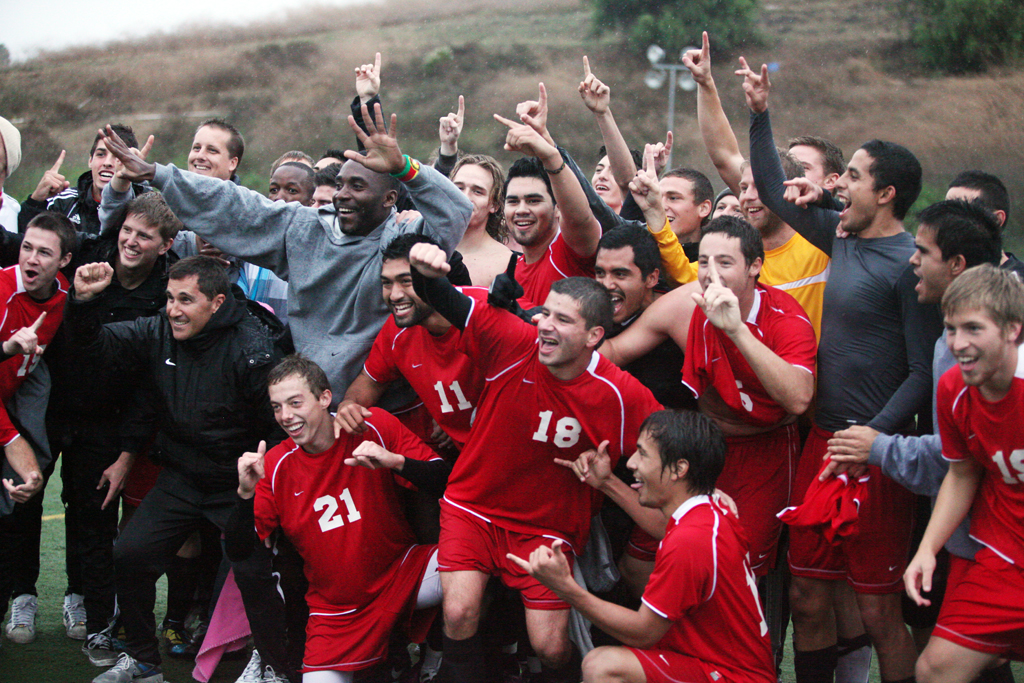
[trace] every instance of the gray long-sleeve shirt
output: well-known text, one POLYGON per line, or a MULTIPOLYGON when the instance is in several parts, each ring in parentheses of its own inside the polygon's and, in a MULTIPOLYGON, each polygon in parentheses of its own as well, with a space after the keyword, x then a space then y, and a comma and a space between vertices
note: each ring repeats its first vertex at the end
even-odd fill
MULTIPOLYGON (((473 209, 468 199, 448 180, 426 164, 405 186, 422 218, 400 225, 393 215, 366 236, 345 235, 338 229, 334 214, 292 203, 274 202, 244 187, 158 164, 152 184, 160 192, 181 221, 222 251, 268 269, 288 282, 288 316, 296 349, 322 367, 327 374, 337 403, 359 371, 388 313, 380 292, 381 250, 400 233, 415 232, 432 235, 450 256, 463 236, 473 209)), ((386 405, 383 399, 380 407, 395 409, 400 405, 386 405)))
POLYGON ((811 243, 832 257, 831 270, 824 294, 821 338, 818 356, 818 396, 815 423, 824 430, 837 431, 854 424, 864 424, 884 433, 893 433, 909 426, 916 413, 927 411, 931 390, 932 342, 942 333, 942 321, 936 304, 919 304, 914 288, 917 280, 907 259, 915 252, 914 239, 908 232, 869 240, 853 236, 842 240, 834 236, 840 212, 819 207, 798 208, 783 199, 785 177, 772 135, 768 112, 751 115, 751 169, 761 201, 811 243))

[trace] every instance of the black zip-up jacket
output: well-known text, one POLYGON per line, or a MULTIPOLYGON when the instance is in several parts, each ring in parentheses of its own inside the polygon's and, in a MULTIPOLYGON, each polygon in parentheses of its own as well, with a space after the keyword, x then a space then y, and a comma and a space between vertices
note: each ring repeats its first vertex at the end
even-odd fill
MULTIPOLYGON (((285 437, 273 418, 267 391, 267 373, 282 358, 269 329, 246 309, 245 303, 229 296, 198 335, 182 342, 175 340, 166 314, 102 325, 88 309, 99 305, 102 294, 85 303, 69 300, 65 320, 70 343, 81 345, 82 352, 116 365, 119 372, 140 373, 143 382, 150 383, 152 391, 134 394, 151 402, 145 411, 158 429, 153 451, 159 463, 184 475, 199 491, 214 492, 237 489, 237 460, 243 452, 255 450, 260 440, 268 440, 268 448, 285 437)), ((137 453, 147 444, 152 429, 143 420, 124 435, 123 450, 137 453)))
MULTIPOLYGON (((93 199, 93 183, 91 169, 80 175, 75 186, 70 187, 47 201, 38 201, 29 196, 21 205, 21 210, 18 217, 18 232, 24 233, 31 219, 40 213, 48 210, 67 216, 75 225, 77 231, 95 235, 101 233, 101 225, 98 213, 99 204, 93 199)), ((137 196, 147 190, 141 185, 133 184, 137 196)))

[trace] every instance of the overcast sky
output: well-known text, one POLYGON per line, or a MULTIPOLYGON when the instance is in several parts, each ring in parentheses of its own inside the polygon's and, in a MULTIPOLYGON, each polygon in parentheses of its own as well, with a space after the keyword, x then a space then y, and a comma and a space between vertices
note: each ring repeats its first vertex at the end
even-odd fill
POLYGON ((263 19, 284 8, 294 10, 304 4, 341 6, 346 5, 367 4, 373 0, 318 0, 292 5, 271 0, 172 0, 168 2, 120 2, 85 0, 51 0, 42 3, 28 2, 24 0, 0 0, 0 42, 9 49, 13 60, 19 61, 32 56, 40 48, 55 50, 71 46, 101 44, 109 41, 142 36, 156 32, 171 32, 182 25, 196 22, 240 25, 263 19))

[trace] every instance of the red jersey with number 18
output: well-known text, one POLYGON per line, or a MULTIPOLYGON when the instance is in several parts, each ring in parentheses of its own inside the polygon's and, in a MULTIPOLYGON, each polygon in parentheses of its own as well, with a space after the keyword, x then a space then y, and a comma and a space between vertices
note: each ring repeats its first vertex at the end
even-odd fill
POLYGON ((265 455, 265 477, 257 484, 254 507, 256 530, 261 539, 266 539, 279 526, 305 561, 305 573, 309 583, 307 601, 312 610, 339 612, 365 608, 388 586, 416 541, 398 497, 399 478, 390 470, 345 465, 344 461, 362 441, 373 441, 390 451, 418 460, 428 461, 440 458, 390 414, 378 408, 369 408, 373 415, 366 420, 367 431, 360 435, 341 434, 328 451, 315 454, 306 453, 289 438, 265 455))
MULTIPOLYGON (((403 376, 422 401, 430 415, 445 432, 460 444, 464 444, 468 437, 471 421, 483 384, 483 373, 479 364, 472 362, 460 348, 460 331, 453 326, 443 335, 436 337, 420 325, 402 329, 395 325, 393 316, 389 316, 375 341, 364 366, 365 372, 378 383, 389 383, 403 376)), ((488 290, 478 287, 465 287, 458 290, 480 303, 486 302, 488 290)))
POLYGON ((1024 381, 1019 363, 1017 373, 1006 396, 999 401, 991 402, 985 399, 978 388, 967 386, 958 367, 953 367, 941 377, 937 391, 936 402, 943 457, 952 461, 974 459, 985 471, 975 496, 971 512, 970 535, 1007 561, 1024 569, 1024 428, 1021 417, 1024 406, 1024 381))
POLYGON ((761 610, 754 576, 749 565, 746 540, 734 515, 718 507, 706 496, 696 496, 681 505, 673 514, 657 553, 654 568, 643 595, 643 603, 660 616, 674 622, 653 649, 669 650, 697 658, 705 666, 709 681, 723 680, 739 683, 774 683, 776 679, 767 624, 761 610))
POLYGON ((67 294, 69 287, 67 281, 61 273, 56 274, 57 290, 47 301, 37 301, 25 291, 19 266, 13 265, 0 271, 0 341, 7 341, 19 329, 30 326, 45 312, 47 316, 37 331, 38 347, 34 354, 19 354, 0 363, 0 445, 6 446, 19 436, 8 415, 4 404, 13 397, 18 388, 39 361, 46 347, 52 340, 61 323, 67 294))
POLYGON ((554 463, 555 459, 571 461, 606 440, 613 466, 623 454, 632 454, 642 420, 661 407, 648 389, 595 351, 586 370, 570 382, 557 379, 538 359, 537 329, 504 310, 475 302, 461 337, 465 353, 484 368, 485 385, 469 439, 454 466, 443 500, 506 530, 529 535, 556 535, 570 544, 575 552, 582 552, 599 494, 576 478, 570 469, 554 463))

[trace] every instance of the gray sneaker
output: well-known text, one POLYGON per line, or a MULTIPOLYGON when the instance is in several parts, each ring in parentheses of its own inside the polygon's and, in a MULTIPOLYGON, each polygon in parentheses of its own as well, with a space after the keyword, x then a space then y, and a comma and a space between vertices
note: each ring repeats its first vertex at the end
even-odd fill
POLYGON ((7 638, 16 644, 27 644, 33 642, 36 637, 35 618, 37 610, 37 597, 29 594, 24 594, 15 598, 11 604, 11 614, 9 622, 6 627, 7 638))
POLYGON ((116 652, 112 639, 107 633, 102 632, 89 635, 81 649, 83 653, 87 655, 91 663, 96 666, 103 667, 109 667, 115 665, 118 660, 118 652, 116 652))
POLYGON ((93 679, 93 683, 165 683, 160 665, 140 663, 126 653, 120 653, 116 663, 112 668, 93 679))
POLYGON ((79 594, 69 594, 64 596, 63 617, 63 621, 66 631, 68 637, 75 640, 85 640, 87 635, 86 612, 84 605, 84 597, 79 594))

